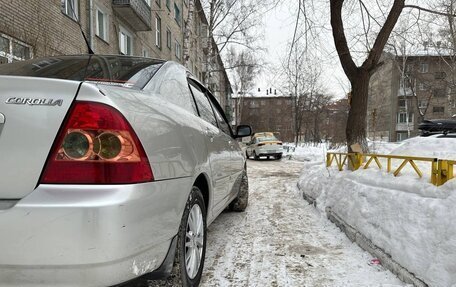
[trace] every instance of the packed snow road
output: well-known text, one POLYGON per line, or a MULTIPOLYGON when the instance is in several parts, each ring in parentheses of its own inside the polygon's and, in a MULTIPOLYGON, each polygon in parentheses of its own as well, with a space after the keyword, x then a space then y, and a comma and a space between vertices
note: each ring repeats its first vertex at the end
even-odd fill
POLYGON ((281 161, 263 160, 258 161, 248 160, 248 169, 250 189, 249 207, 242 213, 224 212, 208 227, 208 236, 206 258, 201 286, 386 286, 403 286, 404 284, 388 271, 377 265, 369 265, 372 257, 348 240, 345 235, 310 205, 303 200, 296 187, 297 180, 302 170, 302 163, 283 159, 281 161))

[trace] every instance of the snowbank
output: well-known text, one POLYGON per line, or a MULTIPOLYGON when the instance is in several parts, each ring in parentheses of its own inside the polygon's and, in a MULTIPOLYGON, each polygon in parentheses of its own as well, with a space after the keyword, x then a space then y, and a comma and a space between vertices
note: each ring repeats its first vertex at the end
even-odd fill
MULTIPOLYGON (((327 206, 340 217, 387 253, 398 263, 430 286, 456 286, 456 225, 452 223, 456 215, 456 180, 451 181, 440 187, 436 187, 429 183, 429 175, 419 179, 409 167, 397 177, 372 165, 368 170, 348 171, 339 172, 334 166, 327 169, 321 157, 306 156, 310 160, 305 163, 306 168, 299 181, 299 186, 302 192, 316 200, 318 209, 324 212, 327 206)), ((456 159, 456 138, 427 137, 429 138, 414 138, 399 144, 379 144, 377 153, 382 154, 411 155, 426 157, 436 157, 444 159, 456 159)), ((310 149, 308 153, 322 154, 324 147, 320 146, 318 151, 310 149)), ((307 152, 296 150, 297 153, 305 155, 307 152)))

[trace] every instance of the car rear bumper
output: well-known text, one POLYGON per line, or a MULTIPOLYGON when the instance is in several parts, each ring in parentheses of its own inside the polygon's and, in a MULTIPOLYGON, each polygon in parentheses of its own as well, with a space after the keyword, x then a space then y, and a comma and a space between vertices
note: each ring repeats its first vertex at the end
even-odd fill
POLYGON ((276 149, 257 149, 256 152, 258 156, 276 156, 281 155, 283 154, 283 150, 282 148, 278 148, 276 149))
POLYGON ((160 267, 168 252, 173 238, 177 233, 183 210, 188 194, 185 190, 191 186, 191 178, 132 185, 87 186, 75 185, 40 185, 36 190, 9 209, 0 211, 0 286, 109 286, 124 282, 155 270, 160 267))

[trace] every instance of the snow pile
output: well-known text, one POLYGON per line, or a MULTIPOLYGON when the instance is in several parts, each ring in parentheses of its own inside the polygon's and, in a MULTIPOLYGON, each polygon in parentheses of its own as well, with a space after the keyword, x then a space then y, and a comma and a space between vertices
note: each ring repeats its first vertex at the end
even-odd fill
MULTIPOLYGON (((346 222, 356 229, 391 256, 393 260, 397 262, 430 286, 452 286, 456 284, 456 226, 452 222, 456 215, 456 179, 436 188, 430 182, 430 172, 424 171, 424 177, 420 180, 411 168, 403 171, 398 177, 377 168, 373 162, 368 170, 359 170, 354 172, 346 171, 339 172, 334 165, 326 170, 324 161, 320 159, 305 163, 305 171, 301 176, 299 183, 300 189, 307 195, 316 199, 318 209, 323 212, 328 206, 346 222)), ((456 151, 453 147, 456 142, 456 138, 421 137, 409 139, 401 144, 383 144, 376 153, 381 154, 380 150, 397 155, 412 155, 426 157, 436 157, 444 159, 456 159, 456 151)), ((430 166, 430 163, 422 163, 419 167, 430 166)))

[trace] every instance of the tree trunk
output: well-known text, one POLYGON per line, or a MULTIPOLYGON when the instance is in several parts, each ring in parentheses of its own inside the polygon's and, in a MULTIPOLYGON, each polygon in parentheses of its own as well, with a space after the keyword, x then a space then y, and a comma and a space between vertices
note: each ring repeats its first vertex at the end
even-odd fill
POLYGON ((362 69, 358 69, 358 74, 355 80, 351 82, 352 88, 352 93, 348 118, 347 122, 346 131, 347 144, 350 151, 351 151, 351 145, 356 143, 360 144, 363 150, 367 151, 366 131, 367 119, 368 91, 369 85, 370 75, 368 71, 362 69))

